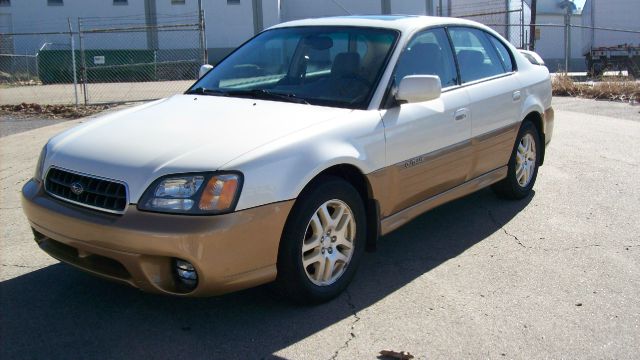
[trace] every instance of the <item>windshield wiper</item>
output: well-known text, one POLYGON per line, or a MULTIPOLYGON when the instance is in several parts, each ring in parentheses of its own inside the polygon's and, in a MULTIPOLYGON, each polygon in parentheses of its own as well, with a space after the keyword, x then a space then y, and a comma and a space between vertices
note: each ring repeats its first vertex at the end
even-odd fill
POLYGON ((219 90, 208 89, 203 87, 199 87, 194 89, 193 89, 186 92, 185 94, 189 94, 210 95, 216 95, 227 96, 228 94, 227 92, 219 90))
POLYGON ((295 103, 310 104, 305 99, 297 97, 294 93, 285 93, 273 92, 268 90, 262 89, 252 89, 250 90, 233 90, 225 92, 228 96, 249 96, 253 98, 263 99, 282 100, 295 103))

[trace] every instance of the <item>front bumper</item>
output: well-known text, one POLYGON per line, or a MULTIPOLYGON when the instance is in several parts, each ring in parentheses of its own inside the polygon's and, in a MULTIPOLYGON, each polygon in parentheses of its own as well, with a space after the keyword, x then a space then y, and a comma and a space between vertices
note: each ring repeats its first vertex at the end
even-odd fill
POLYGON ((89 272, 109 279, 128 284, 146 291, 177 295, 202 296, 215 295, 238 290, 269 282, 275 279, 278 248, 281 235, 287 217, 293 205, 293 200, 276 203, 223 215, 205 216, 172 215, 138 211, 135 205, 129 205, 123 215, 113 215, 92 210, 54 199, 45 193, 41 182, 30 180, 22 189, 22 207, 32 227, 39 246, 51 256, 89 272), (198 274, 198 283, 194 290, 184 290, 174 275, 172 265, 175 257, 192 263, 198 274))

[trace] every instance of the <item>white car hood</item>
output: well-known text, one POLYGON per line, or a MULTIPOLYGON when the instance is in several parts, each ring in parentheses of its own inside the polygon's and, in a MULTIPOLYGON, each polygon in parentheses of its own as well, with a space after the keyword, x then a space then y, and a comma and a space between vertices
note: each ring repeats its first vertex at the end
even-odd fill
POLYGON ((332 108, 290 103, 240 98, 194 95, 177 95, 166 99, 101 117, 56 136, 50 142, 45 167, 54 166, 86 174, 123 181, 128 185, 130 202, 135 204, 151 182, 163 175, 188 172, 213 171, 241 155, 277 139, 351 111, 347 109, 332 108))

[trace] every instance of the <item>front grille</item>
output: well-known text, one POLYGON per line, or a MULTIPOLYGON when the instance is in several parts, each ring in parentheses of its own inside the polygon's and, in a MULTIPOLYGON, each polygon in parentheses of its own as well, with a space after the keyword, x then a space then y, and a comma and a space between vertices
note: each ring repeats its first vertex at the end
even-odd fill
POLYGON ((123 212, 127 204, 127 198, 126 189, 124 184, 112 181, 79 174, 55 168, 51 168, 46 175, 45 188, 48 193, 56 197, 81 205, 87 206, 92 208, 101 209, 111 212, 123 212), (72 191, 72 188, 77 191, 72 191))

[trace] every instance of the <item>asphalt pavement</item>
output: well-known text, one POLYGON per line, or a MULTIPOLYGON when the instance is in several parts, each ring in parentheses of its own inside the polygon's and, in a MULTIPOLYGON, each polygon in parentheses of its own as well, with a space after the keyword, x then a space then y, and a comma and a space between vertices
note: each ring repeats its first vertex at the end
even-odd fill
POLYGON ((488 189, 432 210, 380 240, 376 253, 367 253, 349 290, 329 303, 311 307, 295 306, 272 295, 265 287, 204 299, 187 299, 153 295, 93 277, 47 257, 35 244, 19 204, 20 187, 32 175, 38 153, 48 137, 84 120, 69 121, 0 138, 0 359, 139 358, 240 359, 280 358, 289 359, 375 359, 381 350, 408 351, 419 359, 450 358, 621 358, 637 358, 640 341, 640 151, 640 106, 562 98, 553 100, 556 110, 555 133, 531 196, 521 201, 498 200, 488 189))
POLYGON ((0 137, 3 137, 27 131, 63 122, 67 121, 67 119, 52 119, 45 116, 30 116, 26 117, 22 116, 16 116, 7 114, 5 115, 0 115, 0 137))

